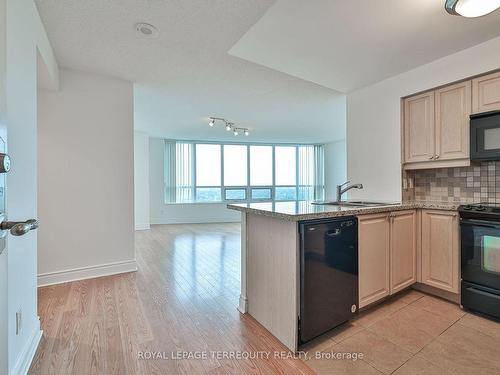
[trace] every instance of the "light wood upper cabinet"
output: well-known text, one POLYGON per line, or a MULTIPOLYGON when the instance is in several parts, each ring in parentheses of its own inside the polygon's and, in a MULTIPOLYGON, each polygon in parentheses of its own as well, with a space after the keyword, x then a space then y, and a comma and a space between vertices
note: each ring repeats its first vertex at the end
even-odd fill
POLYGON ((393 294, 406 288, 416 282, 416 235, 417 231, 416 210, 410 210, 408 211, 400 211, 392 213, 390 219, 391 223, 390 230, 390 293, 393 294))
POLYGON ((429 92, 408 98, 404 100, 404 112, 405 156, 405 162, 426 162, 430 160, 434 157, 435 151, 434 96, 434 92, 429 92))
POLYGON ((404 159, 405 169, 417 169, 447 167, 466 166, 470 165, 469 152, 469 118, 471 111, 471 100, 472 84, 470 80, 404 99, 403 135, 404 143, 404 159))
POLYGON ((421 237, 421 264, 422 282, 429 285, 450 292, 459 293, 459 237, 457 217, 457 212, 430 210, 423 210, 422 214, 421 237))
POLYGON ((496 110, 500 110, 500 72, 487 75, 472 80, 472 109, 474 113, 486 112, 496 110))
POLYGON ((363 307, 384 297, 389 295, 390 291, 390 279, 389 275, 390 259, 390 225, 388 212, 383 214, 365 215, 358 217, 359 253, 359 306, 363 307))
POLYGON ((435 160, 442 160, 469 159, 469 116, 471 112, 471 81, 467 81, 450 86, 445 87, 435 91, 435 125, 436 145, 435 160))

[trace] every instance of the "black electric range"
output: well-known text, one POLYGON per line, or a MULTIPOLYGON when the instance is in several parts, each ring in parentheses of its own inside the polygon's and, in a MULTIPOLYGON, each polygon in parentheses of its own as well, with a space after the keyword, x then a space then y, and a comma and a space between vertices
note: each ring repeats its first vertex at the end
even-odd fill
POLYGON ((486 203, 459 206, 461 242, 461 304, 466 309, 486 315, 496 319, 500 319, 500 205, 486 203))

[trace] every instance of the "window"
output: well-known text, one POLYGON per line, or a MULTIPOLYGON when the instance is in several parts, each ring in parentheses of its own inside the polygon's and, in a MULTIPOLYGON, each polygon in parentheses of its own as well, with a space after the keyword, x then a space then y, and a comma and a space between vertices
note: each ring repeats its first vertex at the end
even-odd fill
POLYGON ((173 141, 165 141, 165 202, 219 202, 223 201, 236 202, 269 201, 289 201, 323 199, 324 185, 323 178, 323 145, 283 145, 231 144, 173 141))
POLYGON ((252 186, 269 186, 273 185, 273 146, 250 146, 250 182, 252 186))
POLYGON ((248 169, 247 162, 247 158, 248 154, 246 145, 224 145, 224 186, 246 186, 248 177, 247 174, 248 169))

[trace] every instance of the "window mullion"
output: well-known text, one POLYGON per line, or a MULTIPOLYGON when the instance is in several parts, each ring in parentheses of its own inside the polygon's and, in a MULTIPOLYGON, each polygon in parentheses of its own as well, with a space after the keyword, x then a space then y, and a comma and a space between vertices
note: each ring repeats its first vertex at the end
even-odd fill
POLYGON ((221 201, 225 201, 225 195, 224 176, 224 149, 223 144, 220 144, 220 155, 221 155, 220 159, 221 169, 221 179, 220 183, 221 195, 221 201))
POLYGON ((252 200, 251 194, 251 190, 250 173, 250 166, 251 168, 250 161, 250 145, 246 145, 247 151, 247 201, 250 200, 252 200))
POLYGON ((196 178, 196 143, 192 143, 192 163, 191 167, 192 173, 191 172, 192 184, 192 198, 195 202, 197 200, 196 193, 196 187, 197 183, 196 178))
POLYGON ((272 148, 272 186, 271 195, 273 200, 277 199, 276 198, 275 193, 276 195, 276 188, 275 190, 276 184, 276 170, 275 151, 275 145, 273 145, 272 148))
POLYGON ((297 147, 295 146, 295 183, 294 187, 295 191, 296 200, 298 200, 298 191, 299 169, 298 162, 299 158, 298 151, 297 147))

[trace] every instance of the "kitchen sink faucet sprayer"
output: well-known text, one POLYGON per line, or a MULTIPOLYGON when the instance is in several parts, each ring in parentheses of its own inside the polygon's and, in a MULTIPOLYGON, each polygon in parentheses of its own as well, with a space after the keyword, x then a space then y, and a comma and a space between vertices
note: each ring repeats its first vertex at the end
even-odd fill
POLYGON ((350 190, 355 188, 358 189, 363 189, 363 185, 361 184, 359 184, 347 185, 351 182, 349 181, 346 182, 340 185, 337 185, 336 190, 337 190, 336 199, 337 203, 341 202, 342 195, 346 192, 350 190), (343 187, 346 186, 345 188, 343 187))

